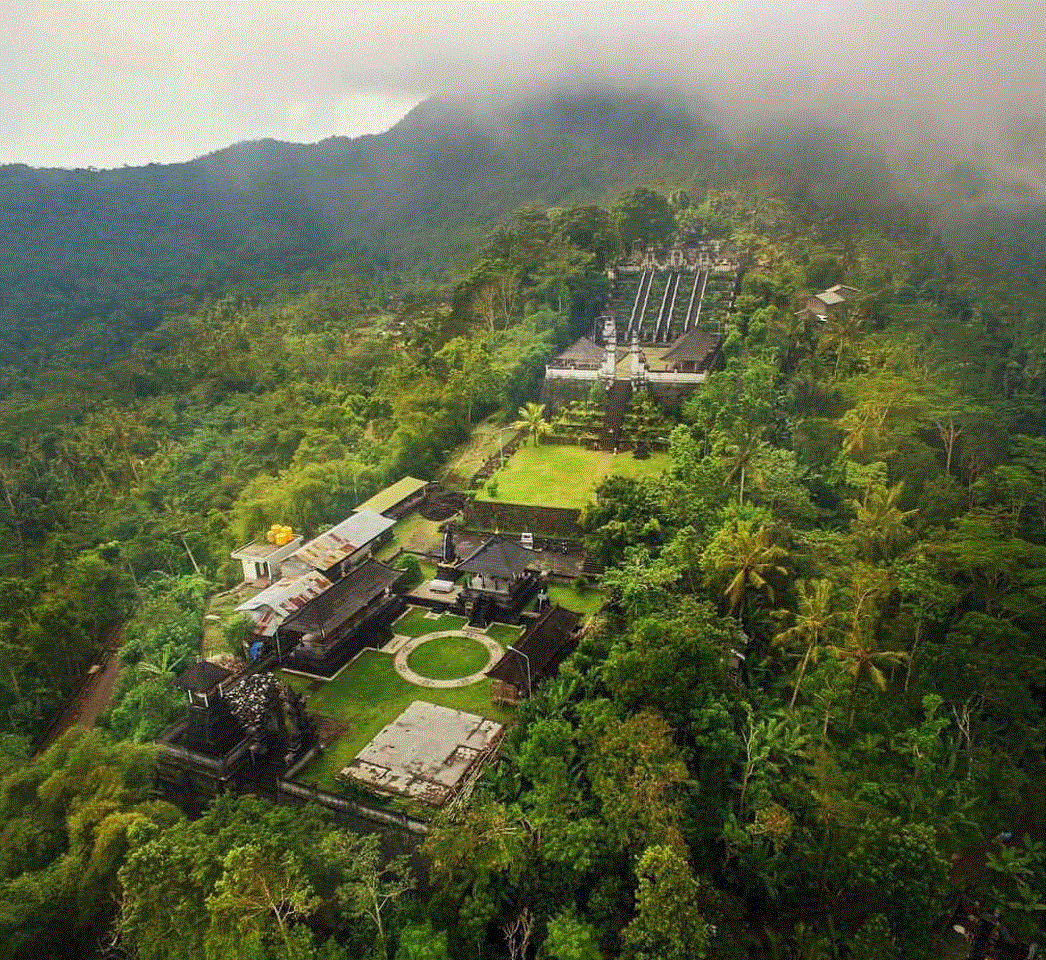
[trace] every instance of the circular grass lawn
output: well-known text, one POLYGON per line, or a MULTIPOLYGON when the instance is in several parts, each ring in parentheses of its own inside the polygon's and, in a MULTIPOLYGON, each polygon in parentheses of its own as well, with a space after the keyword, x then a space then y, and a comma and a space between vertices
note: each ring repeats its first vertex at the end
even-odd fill
POLYGON ((423 642, 408 655, 407 662, 408 667, 421 676, 435 680, 451 680, 472 675, 484 669, 489 661, 490 655, 487 649, 482 643, 467 637, 442 637, 423 642))

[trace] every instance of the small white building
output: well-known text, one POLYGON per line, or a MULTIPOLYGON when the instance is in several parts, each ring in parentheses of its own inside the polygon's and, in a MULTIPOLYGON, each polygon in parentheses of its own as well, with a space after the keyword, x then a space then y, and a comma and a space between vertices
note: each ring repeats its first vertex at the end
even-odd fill
POLYGON ((261 541, 253 541, 231 552, 232 559, 241 561, 243 568, 243 578, 245 582, 266 581, 272 582, 280 578, 282 562, 298 550, 302 545, 302 536, 297 536, 285 544, 279 545, 261 541))

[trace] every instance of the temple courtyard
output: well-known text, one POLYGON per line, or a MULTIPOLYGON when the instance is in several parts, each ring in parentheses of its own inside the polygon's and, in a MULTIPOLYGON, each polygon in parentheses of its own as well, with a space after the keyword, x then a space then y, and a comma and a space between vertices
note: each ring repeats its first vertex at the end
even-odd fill
POLYGON ((476 491, 476 500, 519 504, 580 509, 592 500, 596 488, 607 476, 615 475, 638 479, 652 478, 661 474, 669 464, 668 453, 655 452, 645 459, 637 459, 627 452, 615 453, 564 445, 532 445, 528 443, 520 447, 493 476, 487 485, 476 491), (490 491, 491 482, 495 485, 496 493, 490 491))
POLYGON ((332 735, 323 753, 296 776, 299 781, 337 792, 342 788, 337 777, 384 729, 396 721, 415 700, 503 724, 511 718, 511 711, 491 703, 491 681, 484 672, 520 634, 520 628, 495 623, 485 630, 467 629, 463 617, 436 614, 411 606, 394 626, 395 638, 382 650, 364 650, 332 680, 322 683, 285 673, 285 679, 308 697, 308 709, 332 735))

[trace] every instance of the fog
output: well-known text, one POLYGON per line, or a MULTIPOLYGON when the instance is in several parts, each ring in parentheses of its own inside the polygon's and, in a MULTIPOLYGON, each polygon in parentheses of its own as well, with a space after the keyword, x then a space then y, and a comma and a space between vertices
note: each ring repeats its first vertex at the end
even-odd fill
POLYGON ((7 28, 0 37, 0 162, 106 166, 186 159, 239 140, 266 137, 302 141, 379 132, 397 121, 413 104, 434 93, 453 90, 483 105, 557 84, 668 87, 691 96, 736 135, 768 121, 845 124, 873 138, 893 157, 915 150, 943 158, 999 161, 1017 174, 1046 177, 1043 9, 1039 3, 937 2, 706 2, 672 4, 632 3, 528 4, 502 3, 312 3, 0 4, 7 28))

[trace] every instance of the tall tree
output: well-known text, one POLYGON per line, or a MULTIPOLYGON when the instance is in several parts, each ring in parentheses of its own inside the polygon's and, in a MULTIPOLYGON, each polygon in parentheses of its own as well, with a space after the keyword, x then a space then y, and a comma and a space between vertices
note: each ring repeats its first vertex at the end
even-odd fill
POLYGON ((842 662, 853 679, 850 700, 849 724, 852 728, 855 717, 858 693, 862 681, 867 679, 880 690, 886 690, 887 680, 882 668, 907 663, 907 652, 880 650, 876 638, 876 628, 879 615, 879 605, 887 590, 888 584, 884 572, 861 565, 852 571, 849 599, 849 621, 842 644, 830 644, 825 648, 829 654, 842 662))
POLYGON ((668 201, 663 194, 645 187, 641 187, 622 195, 615 203, 612 212, 620 242, 625 249, 638 242, 660 245, 669 241, 675 229, 675 219, 668 201))
POLYGON ((721 594, 732 612, 737 613, 744 609, 746 601, 754 594, 761 594, 772 603, 775 598, 774 579, 788 574, 784 563, 789 557, 788 550, 773 542, 773 534, 765 524, 756 528, 752 520, 739 520, 720 529, 706 548, 701 562, 712 582, 725 583, 721 594))
POLYGON ((711 928, 700 912, 701 886, 695 879, 685 859, 670 846, 649 846, 641 855, 637 868, 636 915, 623 934, 622 960, 703 960, 708 954, 711 928))
MULTIPOLYGON (((801 583, 799 609, 793 616, 794 621, 791 626, 777 633, 773 638, 773 645, 800 650, 795 682, 788 708, 790 712, 794 709, 804 675, 809 664, 817 662, 822 643, 837 632, 844 616, 835 606, 834 597, 835 587, 828 579, 801 583)), ((784 615, 788 611, 778 611, 784 615)))
POLYGON ((898 504, 903 492, 903 480, 888 488, 875 482, 868 488, 862 501, 852 500, 851 505, 856 515, 850 526, 861 544, 865 558, 873 562, 891 560, 909 541, 912 534, 907 524, 910 518, 916 516, 917 510, 901 510, 898 504))
POLYGON ((519 429, 525 429, 533 445, 537 446, 541 435, 548 432, 550 427, 544 417, 544 405, 536 402, 528 402, 517 412, 518 420, 512 425, 519 429))

